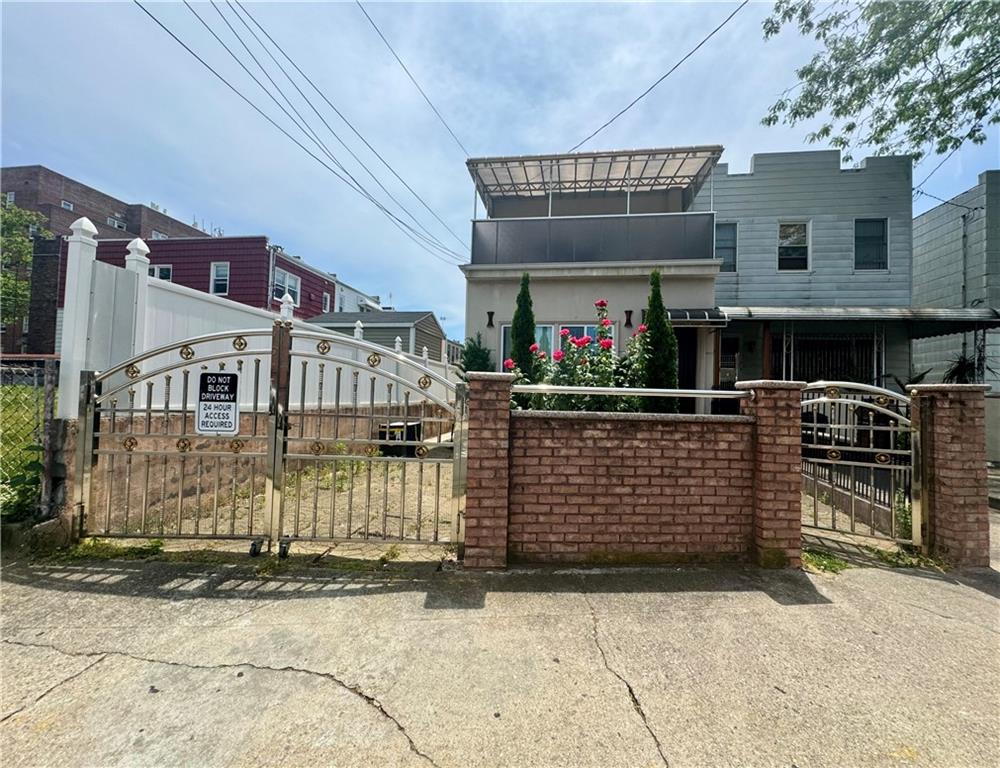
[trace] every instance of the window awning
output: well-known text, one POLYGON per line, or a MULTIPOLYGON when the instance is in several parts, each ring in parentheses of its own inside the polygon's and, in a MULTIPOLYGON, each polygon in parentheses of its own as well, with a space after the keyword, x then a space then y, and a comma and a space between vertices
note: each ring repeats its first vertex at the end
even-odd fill
POLYGON ((1000 328, 1000 312, 990 307, 956 308, 900 307, 721 307, 721 311, 727 315, 730 321, 750 320, 791 322, 796 321, 826 321, 847 322, 856 321, 879 322, 901 322, 907 325, 909 338, 916 339, 967 332, 990 328, 1000 328))
POLYGON ((707 326, 722 327, 727 325, 728 319, 725 313, 719 308, 689 309, 681 309, 671 308, 667 310, 671 324, 675 326, 698 326, 703 327, 707 326))
POLYGON ((467 166, 482 200, 490 208, 493 198, 538 197, 553 193, 629 191, 636 192, 690 188, 692 196, 697 192, 720 158, 724 147, 717 145, 687 147, 481 158, 468 158, 467 166))

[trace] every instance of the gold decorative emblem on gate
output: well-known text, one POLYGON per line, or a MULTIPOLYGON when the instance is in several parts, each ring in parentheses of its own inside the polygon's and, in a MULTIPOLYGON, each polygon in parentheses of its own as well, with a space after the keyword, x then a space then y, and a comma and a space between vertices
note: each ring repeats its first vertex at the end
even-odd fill
POLYGON ((835 387, 827 387, 824 392, 825 396, 829 398, 835 398, 839 397, 840 393, 839 388, 835 387))
POLYGON ((418 458, 424 458, 429 454, 429 449, 424 445, 420 445, 415 448, 414 454, 418 458))
POLYGON ((242 336, 237 336, 233 341, 233 347, 238 351, 242 351, 246 349, 247 345, 246 339, 242 336))
POLYGON ((379 453, 379 447, 373 444, 368 444, 364 449, 364 454, 369 457, 376 457, 379 453))
POLYGON ((889 397, 885 395, 880 395, 875 398, 875 403, 880 406, 884 407, 889 405, 890 401, 889 397))
POLYGON ((372 353, 367 357, 367 362, 370 367, 378 367, 381 363, 382 357, 377 353, 372 353))
POLYGON ((181 438, 176 442, 176 447, 179 452, 185 453, 191 451, 191 443, 189 439, 185 438, 181 438))
POLYGON ((122 441, 122 445, 125 451, 130 452, 134 451, 138 444, 137 438, 129 436, 122 441))
POLYGON ((325 453, 325 447, 323 443, 319 441, 314 441, 310 447, 311 453, 317 456, 321 455, 325 453))
POLYGON ((879 453, 875 455, 875 461, 880 464, 888 464, 891 459, 890 455, 886 453, 879 453))
POLYGON ((195 352, 193 348, 188 345, 183 345, 180 350, 179 353, 182 359, 186 360, 190 360, 195 356, 195 352))
POLYGON ((239 454, 243 450, 245 443, 244 441, 238 439, 234 439, 229 443, 229 447, 232 453, 239 454))
POLYGON ((422 375, 418 380, 418 386, 422 389, 426 390, 430 387, 432 383, 432 379, 427 375, 422 375))
POLYGON ((840 460, 842 455, 839 450, 831 449, 833 450, 828 450, 826 455, 829 460, 834 461, 840 460))
POLYGON ((322 355, 325 355, 329 353, 331 349, 331 345, 329 341, 325 340, 321 340, 317 345, 317 352, 322 355))
POLYGON ((125 372, 128 377, 133 379, 138 378, 140 374, 140 370, 137 365, 133 364, 126 366, 125 372))

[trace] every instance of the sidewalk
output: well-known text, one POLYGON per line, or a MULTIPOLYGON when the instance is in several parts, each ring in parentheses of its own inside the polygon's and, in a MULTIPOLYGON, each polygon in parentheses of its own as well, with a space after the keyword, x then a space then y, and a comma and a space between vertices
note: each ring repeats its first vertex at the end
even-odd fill
MULTIPOLYGON (((997 571, 957 575, 933 571, 854 567, 835 576, 738 568, 702 568, 589 571, 439 572, 432 563, 375 573, 296 572, 263 579, 235 566, 115 561, 7 567, 3 575, 2 707, 0 724, 5 766, 370 766, 668 766, 950 766, 1000 765, 1000 645, 997 571)), ((1000 539, 1000 515, 994 515, 994 541, 1000 539)))

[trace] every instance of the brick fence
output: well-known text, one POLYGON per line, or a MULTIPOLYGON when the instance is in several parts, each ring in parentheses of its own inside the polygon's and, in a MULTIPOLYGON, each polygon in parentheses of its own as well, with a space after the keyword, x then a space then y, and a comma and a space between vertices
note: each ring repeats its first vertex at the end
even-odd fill
POLYGON ((752 559, 767 566, 798 566, 800 561, 800 382, 744 382, 738 386, 754 393, 740 416, 509 411, 512 376, 505 374, 469 374, 468 480, 466 506, 465 565, 472 568, 499 568, 512 561, 592 563, 696 562, 752 559))
MULTIPOLYGON (((509 561, 549 563, 633 563, 750 560, 767 567, 798 567, 801 562, 802 489, 801 448, 801 382, 751 381, 736 384, 748 393, 739 416, 510 411, 512 376, 505 374, 469 374, 468 476, 465 515, 465 567, 501 568, 509 561)), ((985 403, 983 386, 935 385, 913 387, 913 422, 921 434, 923 490, 921 498, 928 551, 958 566, 989 565, 989 529, 985 451, 985 403)))

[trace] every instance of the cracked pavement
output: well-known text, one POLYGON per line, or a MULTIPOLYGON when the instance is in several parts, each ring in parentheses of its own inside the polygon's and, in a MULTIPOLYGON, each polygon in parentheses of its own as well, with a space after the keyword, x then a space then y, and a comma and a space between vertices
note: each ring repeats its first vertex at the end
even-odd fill
POLYGON ((307 570, 261 579, 242 567, 118 561, 64 564, 11 563, 3 570, 0 715, 3 766, 165 766, 322 765, 349 766, 756 766, 980 766, 1000 764, 1000 573, 853 568, 835 576, 731 567, 572 571, 544 570, 481 574, 416 567, 371 574, 307 570))

